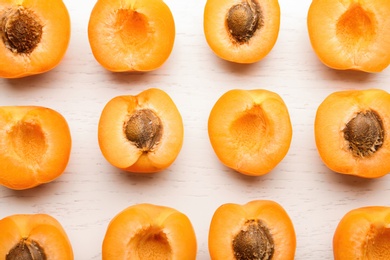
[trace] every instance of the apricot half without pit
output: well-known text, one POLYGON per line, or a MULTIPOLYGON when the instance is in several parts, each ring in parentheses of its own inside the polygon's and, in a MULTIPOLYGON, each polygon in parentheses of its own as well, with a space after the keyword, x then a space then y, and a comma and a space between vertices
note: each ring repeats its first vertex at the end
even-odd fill
POLYGON ((196 236, 192 225, 188 217, 183 213, 171 207, 145 203, 130 206, 119 213, 110 221, 105 234, 102 247, 102 260, 130 259, 135 260, 169 260, 196 260, 197 246, 196 236))
POLYGON ((386 0, 358 1, 353 0, 313 0, 309 9, 307 19, 308 31, 312 47, 320 60, 326 65, 331 68, 341 70, 356 70, 368 72, 379 72, 385 69, 390 63, 390 37, 389 33, 390 27, 390 2, 386 0))
POLYGON ((95 5, 91 13, 88 28, 88 34, 90 46, 93 54, 97 61, 105 68, 111 71, 117 72, 134 71, 149 71, 154 70, 162 66, 169 57, 173 48, 175 37, 175 25, 173 16, 169 8, 165 2, 161 0, 125 0, 121 1, 103 0, 98 0, 95 5))
POLYGON ((216 155, 223 164, 243 174, 254 176, 264 175, 276 167, 286 155, 289 149, 292 137, 292 127, 287 107, 283 100, 277 93, 262 89, 245 90, 237 89, 233 89, 223 94, 214 105, 210 113, 208 123, 208 128, 209 138, 216 155))

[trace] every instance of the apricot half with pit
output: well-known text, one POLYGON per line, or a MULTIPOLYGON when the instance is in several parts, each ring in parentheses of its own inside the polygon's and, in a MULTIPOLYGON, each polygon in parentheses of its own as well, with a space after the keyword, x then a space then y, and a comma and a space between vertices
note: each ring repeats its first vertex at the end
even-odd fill
POLYGON ((184 129, 181 115, 175 104, 168 94, 160 89, 152 88, 144 91, 136 95, 127 95, 115 97, 108 102, 104 108, 101 115, 98 128, 98 141, 103 155, 109 163, 116 167, 126 171, 148 173, 160 171, 170 166, 175 160, 181 149, 183 141, 184 129))
POLYGON ((288 110, 283 100, 277 93, 262 89, 246 90, 234 89, 223 94, 214 105, 210 113, 208 123, 208 131, 211 144, 219 160, 225 165, 243 174, 255 176, 266 174, 276 167, 285 156, 289 149, 292 137, 292 127, 288 110))
POLYGON ((358 176, 368 178, 374 178, 386 175, 390 170, 390 141, 388 138, 390 131, 390 94, 384 90, 376 89, 369 89, 365 90, 352 90, 335 92, 329 95, 318 107, 315 119, 315 140, 319 154, 325 164, 332 170, 339 173, 358 176))
POLYGON ((232 259, 243 260, 251 259, 262 260, 293 260, 296 249, 296 237, 293 224, 286 210, 279 204, 273 201, 267 200, 255 200, 242 205, 231 203, 222 204, 215 212, 210 223, 208 242, 209 251, 211 259, 216 260, 232 259))
POLYGON ((62 0, 33 0, 29 1, 9 0, 0 0, 0 77, 9 78, 17 78, 42 73, 50 70, 59 64, 65 54, 69 43, 71 30, 70 19, 69 14, 65 5, 62 0))
POLYGON ((68 163, 70 156, 72 141, 69 127, 64 117, 57 112, 49 108, 33 106, 9 106, 7 107, 0 107, 0 184, 12 189, 19 190, 31 188, 51 181, 60 176, 64 171, 68 163))
POLYGON ((0 220, 0 259, 9 260, 38 260, 55 259, 72 260, 74 259, 72 246, 66 233, 63 227, 56 219, 49 215, 45 214, 17 214, 15 215, 11 215, 0 220))
POLYGON ((389 247, 390 241, 390 208, 386 206, 368 206, 350 210, 342 218, 338 224, 334 233, 333 240, 333 252, 335 260, 354 259, 366 259, 385 260, 390 259, 390 251, 389 247))
POLYGON ((280 23, 280 8, 277 0, 207 0, 204 11, 204 32, 207 42, 214 53, 221 58, 230 61, 238 63, 253 63, 261 60, 271 51, 276 42, 278 36, 280 23))
POLYGON ((102 247, 102 260, 109 260, 126 259, 145 260, 143 259, 154 260, 168 259, 177 260, 196 260, 197 246, 196 236, 192 225, 188 217, 183 213, 173 208, 152 204, 144 203, 134 205, 127 208, 119 213, 110 221, 105 234, 102 247))
POLYGON ((88 34, 90 46, 93 54, 97 61, 105 68, 111 71, 117 72, 132 71, 147 71, 154 70, 163 65, 170 55, 173 48, 175 37, 175 25, 173 16, 168 6, 161 0, 126 0, 122 1, 102 0, 98 0, 95 5, 91 13, 88 28, 88 34))
POLYGON ((313 49, 321 61, 330 68, 342 70, 356 70, 368 72, 379 72, 385 69, 390 63, 390 37, 389 33, 390 27, 390 2, 386 0, 360 1, 352 0, 338 1, 340 0, 313 0, 310 6, 307 19, 308 31, 313 49))

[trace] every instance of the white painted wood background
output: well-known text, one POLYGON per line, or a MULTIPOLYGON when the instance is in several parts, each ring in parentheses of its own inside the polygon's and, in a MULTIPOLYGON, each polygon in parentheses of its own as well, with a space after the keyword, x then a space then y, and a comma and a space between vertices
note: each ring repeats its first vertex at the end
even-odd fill
POLYGON ((58 219, 64 227, 73 245, 75 260, 101 259, 101 245, 109 221, 120 211, 133 204, 145 202, 173 207, 185 213, 191 220, 196 232, 198 244, 198 259, 203 260, 209 259, 207 240, 210 220, 217 207, 226 202, 243 203, 257 199, 271 199, 281 204, 288 212, 294 224, 297 237, 296 259, 332 259, 332 237, 339 220, 350 209, 368 205, 389 205, 390 189, 390 176, 372 180, 339 175, 327 169, 319 158, 314 141, 313 124, 317 107, 327 95, 335 91, 350 89, 380 88, 389 90, 390 68, 376 74, 331 70, 319 62, 311 47, 307 33, 306 18, 310 0, 291 1, 280 0, 281 14, 281 26, 277 43, 269 55, 261 62, 251 65, 239 65, 226 62, 216 57, 206 43, 203 32, 203 13, 205 0, 166 1, 174 15, 177 33, 173 52, 165 64, 159 69, 150 73, 117 74, 106 71, 95 60, 91 52, 87 35, 88 19, 95 2, 91 0, 78 1, 65 0, 72 21, 72 37, 65 57, 58 67, 44 75, 12 80, 0 79, 0 105, 38 105, 52 108, 64 115, 70 125, 73 141, 71 157, 65 173, 59 178, 48 184, 27 191, 14 191, 0 186, 0 218, 17 213, 47 213, 58 219), (158 174, 141 176, 123 173, 109 165, 100 152, 97 140, 97 124, 104 105, 114 96, 126 94, 136 94, 150 87, 161 88, 172 97, 183 117, 185 128, 184 145, 175 163, 167 170, 158 174), (281 95, 288 107, 293 125, 293 140, 288 154, 275 170, 262 177, 247 177, 226 168, 219 163, 210 145, 207 130, 208 114, 216 101, 223 93, 234 88, 252 89, 262 88, 274 91, 281 95))

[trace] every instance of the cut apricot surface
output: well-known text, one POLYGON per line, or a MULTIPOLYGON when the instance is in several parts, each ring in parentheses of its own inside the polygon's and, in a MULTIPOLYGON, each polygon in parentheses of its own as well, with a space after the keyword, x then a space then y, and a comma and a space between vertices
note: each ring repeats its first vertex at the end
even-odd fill
POLYGON ((293 260, 296 248, 296 237, 293 224, 288 214, 282 206, 274 201, 266 200, 255 200, 242 205, 231 203, 227 203, 220 206, 215 212, 212 218, 210 225, 208 241, 209 252, 212 260, 237 259, 293 260))
POLYGON ((196 260, 197 244, 195 233, 189 218, 184 214, 175 209, 169 207, 145 203, 131 206, 119 213, 112 219, 107 228, 102 247, 102 260, 108 260, 127 259, 142 260, 146 259, 151 260, 159 260, 163 259, 178 260, 196 260))
POLYGON ((12 189, 20 190, 34 187, 51 181, 58 177, 64 172, 69 160, 72 144, 70 130, 64 117, 57 112, 49 108, 33 106, 11 106, 7 107, 0 107, 0 184, 12 189))
POLYGON ((335 260, 354 259, 366 259, 385 260, 390 259, 390 208, 385 206, 369 206, 353 209, 343 216, 338 225, 335 231, 333 239, 333 251, 335 260))
POLYGON ((215 104, 210 113, 208 124, 208 131, 211 144, 217 156, 223 164, 243 174, 256 176, 266 174, 276 167, 285 156, 289 149, 292 137, 292 127, 289 114, 286 105, 282 99, 278 94, 264 89, 248 90, 243 90, 235 89, 227 92, 222 95, 215 104))
POLYGON ((127 171, 134 172, 144 172, 144 173, 160 171, 168 167, 174 162, 180 151, 183 143, 184 129, 181 115, 173 101, 167 93, 160 89, 152 88, 144 91, 136 95, 119 96, 115 97, 108 102, 104 108, 101 115, 98 128, 98 139, 101 151, 105 158, 114 166, 127 171))
POLYGON ((386 0, 360 1, 351 0, 313 0, 310 6, 307 19, 308 31, 313 49, 319 58, 323 63, 331 68, 342 70, 356 70, 370 72, 379 72, 386 68, 390 62, 390 37, 389 33, 390 27, 390 2, 386 0))
POLYGON ((384 90, 376 89, 369 89, 365 90, 354 90, 334 92, 324 99, 318 108, 315 120, 315 140, 319 154, 325 164, 332 170, 339 173, 353 175, 368 178, 374 178, 383 176, 390 172, 390 141, 388 137, 390 130, 390 94, 384 90))
POLYGON ((72 260, 74 259, 72 247, 67 235, 63 227, 56 219, 49 215, 45 214, 19 214, 6 217, 0 220, 0 259, 9 260, 18 260, 31 259, 38 260, 53 259, 72 260))
POLYGON ((69 14, 65 5, 62 0, 30 0, 26 1, 14 0, 0 0, 0 77, 9 78, 17 78, 46 72, 52 69, 59 64, 66 52, 69 43, 71 31, 70 20, 69 14))
POLYGON ((99 63, 105 68, 111 71, 117 72, 130 71, 148 71, 156 69, 163 65, 170 55, 173 48, 175 37, 175 25, 173 16, 168 6, 161 0, 127 0, 123 1, 115 0, 98 0, 95 5, 91 13, 88 28, 88 33, 90 45, 94 56, 99 63))
POLYGON ((214 53, 222 59, 238 63, 253 63, 261 60, 271 51, 275 44, 279 34, 280 18, 280 8, 277 0, 207 0, 204 10, 204 32, 207 42, 214 53))

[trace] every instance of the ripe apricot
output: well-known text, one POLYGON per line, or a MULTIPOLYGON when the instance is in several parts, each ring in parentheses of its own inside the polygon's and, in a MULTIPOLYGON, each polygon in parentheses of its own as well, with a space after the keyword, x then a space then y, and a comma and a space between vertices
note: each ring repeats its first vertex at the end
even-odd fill
POLYGON ((284 102, 278 94, 264 89, 248 90, 243 90, 235 89, 227 92, 220 97, 211 110, 208 122, 208 131, 211 144, 219 160, 225 165, 243 174, 256 176, 265 174, 271 171, 285 156, 289 149, 292 137, 292 128, 288 111, 284 102))
POLYGON ((390 94, 383 90, 377 89, 368 89, 366 90, 354 90, 334 92, 327 97, 320 105, 317 110, 315 121, 315 140, 319 154, 325 164, 332 170, 339 173, 353 175, 368 178, 374 178, 383 176, 390 171, 390 142, 387 137, 390 132, 390 94))
POLYGON ((102 250, 102 259, 107 260, 128 259, 141 260, 145 259, 152 260, 168 259, 177 260, 196 260, 197 244, 195 233, 189 218, 184 214, 175 209, 169 207, 145 203, 131 206, 116 215, 109 224, 103 241, 102 250))
POLYGON ((360 1, 350 0, 341 1, 337 0, 313 0, 310 6, 307 19, 308 31, 310 39, 313 49, 320 60, 326 65, 331 68, 341 70, 356 70, 368 72, 379 72, 386 68, 390 62, 390 37, 388 33, 390 29, 390 2, 386 0, 360 1))
POLYGON ((280 23, 280 7, 277 0, 207 0, 204 10, 204 32, 207 43, 215 54, 225 60, 238 63, 253 63, 261 60, 271 51, 275 44, 278 36, 280 23))
POLYGON ((27 1, 11 0, 0 0, 0 77, 9 78, 17 78, 46 72, 57 66, 62 59, 67 49, 71 34, 70 18, 66 7, 62 0, 31 0, 27 1))
POLYGON ((255 200, 242 205, 231 203, 227 203, 220 206, 215 212, 212 218, 210 225, 208 241, 209 252, 212 260, 236 259, 239 260, 249 259, 276 260, 293 260, 296 248, 296 237, 293 224, 287 213, 281 205, 273 201, 267 200, 255 200))
POLYGON ((345 214, 339 223, 335 231, 333 239, 333 251, 335 260, 354 259, 366 259, 385 260, 390 259, 390 250, 389 246, 390 242, 390 207, 380 206, 368 206, 354 209, 345 214))
POLYGON ((175 37, 175 25, 173 16, 168 6, 161 0, 141 0, 137 1, 131 0, 120 1, 104 0, 98 0, 95 5, 91 13, 88 28, 88 34, 90 46, 93 54, 97 61, 105 68, 111 71, 117 72, 130 71, 149 71, 154 70, 163 65, 170 55, 173 48, 175 37))
POLYGON ((64 117, 57 112, 49 108, 34 106, 8 106, 6 107, 0 107, 0 184, 12 189, 19 190, 31 188, 51 181, 60 176, 66 168, 69 160, 71 149, 71 136, 69 127, 64 117))
POLYGON ((115 97, 108 102, 104 108, 101 115, 98 128, 98 140, 103 156, 114 166, 126 171, 148 173, 160 171, 170 166, 174 161, 178 155, 181 149, 183 141, 184 129, 181 115, 173 101, 167 93, 160 89, 152 88, 144 91, 135 96, 131 95, 119 96, 115 97))
POLYGON ((0 259, 9 260, 17 260, 32 259, 37 260, 54 259, 73 260, 74 258, 71 244, 65 231, 59 222, 51 216, 46 214, 18 214, 6 217, 0 220, 0 259))

